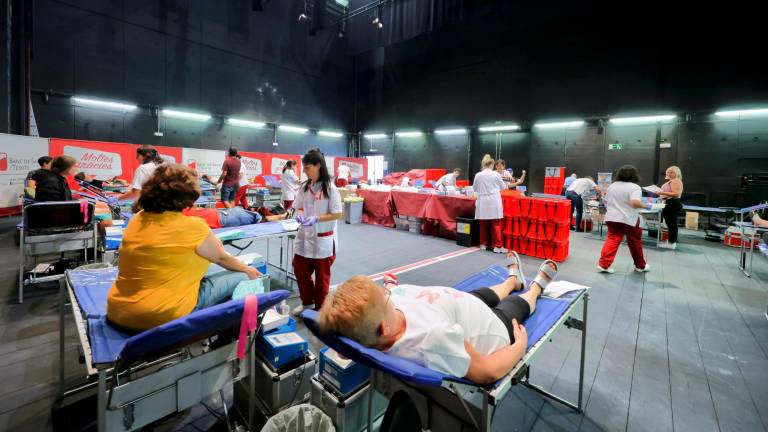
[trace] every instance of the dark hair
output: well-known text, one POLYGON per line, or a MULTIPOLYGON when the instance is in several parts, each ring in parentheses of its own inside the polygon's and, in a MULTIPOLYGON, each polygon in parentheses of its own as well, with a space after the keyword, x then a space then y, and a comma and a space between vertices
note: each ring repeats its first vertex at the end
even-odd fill
POLYGON ((53 159, 49 156, 46 155, 39 158, 38 161, 39 166, 42 167, 46 164, 51 162, 53 159))
POLYGON ((230 147, 228 151, 228 153, 230 157, 234 157, 238 156, 238 150, 235 148, 230 147))
POLYGON ((58 174, 64 173, 77 163, 75 159, 69 156, 63 155, 57 157, 52 160, 51 167, 51 171, 58 174))
POLYGON ((292 160, 288 160, 285 164, 282 170, 283 174, 287 169, 293 169, 296 164, 296 161, 292 160))
POLYGON ((505 161, 506 160, 501 159, 497 159, 494 164, 494 166, 500 164, 504 165, 505 166, 506 166, 505 161))
POLYGON ((638 174, 637 169, 632 165, 625 165, 618 169, 616 173, 615 180, 625 182, 638 183, 640 182, 640 178, 638 174))
POLYGON ((458 172, 460 174, 463 172, 461 168, 455 168, 454 167, 453 172, 458 172))
POLYGON ((162 164, 156 168, 154 172, 142 187, 140 197, 137 203, 139 208, 147 212, 160 213, 167 211, 181 211, 192 206, 199 197, 201 192, 195 171, 181 164, 162 164))
POLYGON ((74 178, 81 181, 85 181, 86 180, 86 176, 84 172, 81 171, 76 174, 75 174, 74 178))
MULTIPOLYGON (((310 150, 302 157, 302 164, 307 165, 319 165, 319 180, 322 184, 322 190, 326 197, 330 196, 329 192, 331 183, 330 178, 326 164, 324 155, 319 148, 310 150)), ((303 188, 305 192, 308 191, 311 183, 311 179, 307 179, 304 183, 303 188)))
POLYGON ((157 165, 162 164, 164 161, 159 155, 157 151, 153 146, 149 145, 143 145, 136 149, 136 154, 142 157, 142 164, 146 163, 153 162, 157 165))

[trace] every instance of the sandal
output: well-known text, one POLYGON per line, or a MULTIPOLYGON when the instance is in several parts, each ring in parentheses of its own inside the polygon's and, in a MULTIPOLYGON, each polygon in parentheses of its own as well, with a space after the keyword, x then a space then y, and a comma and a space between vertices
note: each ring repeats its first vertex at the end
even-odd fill
POLYGON ((532 281, 541 287, 541 291, 539 295, 540 297, 544 292, 549 283, 555 280, 559 267, 554 261, 550 260, 545 260, 541 265, 538 272, 536 278, 532 281), (544 273, 550 279, 548 280, 540 275, 539 273, 544 273), (554 264, 555 268, 554 269, 549 266, 549 262, 550 263, 554 264))
POLYGON ((521 290, 524 290, 526 287, 526 280, 523 274, 522 265, 519 255, 516 251, 510 251, 507 255, 507 261, 508 277, 515 276, 517 280, 521 285, 521 290), (510 268, 511 265, 516 265, 516 268, 510 268))

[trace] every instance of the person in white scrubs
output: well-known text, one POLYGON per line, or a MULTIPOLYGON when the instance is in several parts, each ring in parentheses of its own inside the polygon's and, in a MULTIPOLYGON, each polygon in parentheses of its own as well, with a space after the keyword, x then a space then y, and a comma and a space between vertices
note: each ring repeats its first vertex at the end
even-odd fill
POLYGON ((127 200, 138 201, 143 186, 155 171, 156 167, 164 162, 154 147, 150 145, 143 145, 136 149, 137 159, 141 165, 135 170, 130 190, 118 196, 118 201, 123 201, 127 200))
POLYGON ((281 183, 283 207, 287 210, 291 209, 297 192, 299 187, 299 179, 295 171, 297 163, 293 160, 288 160, 283 168, 281 178, 281 183))
POLYGON ((507 189, 507 185, 498 172, 493 170, 494 166, 494 159, 486 153, 482 160, 482 171, 476 174, 473 183, 473 188, 477 197, 476 204, 475 219, 479 220, 480 238, 480 249, 492 247, 494 253, 508 253, 507 249, 503 247, 501 227, 503 218, 503 211, 501 195, 501 191, 507 189))
POLYGON ((337 229, 337 220, 342 218, 343 213, 341 196, 337 188, 332 182, 326 166, 324 155, 318 148, 306 153, 302 159, 303 170, 309 179, 298 188, 293 206, 297 214, 296 219, 300 224, 295 242, 293 267, 299 289, 302 304, 292 311, 296 315, 308 308, 320 309, 329 291, 332 265, 336 259, 337 229))
POLYGON ((450 186, 456 187, 456 181, 460 176, 463 171, 459 168, 454 168, 453 171, 442 176, 435 184, 435 189, 445 191, 449 185, 450 186))
POLYGON ((517 186, 521 185, 525 181, 526 171, 524 170, 522 171, 522 175, 519 179, 515 179, 511 170, 505 170, 505 161, 502 159, 497 159, 495 163, 496 172, 498 172, 507 185, 508 188, 513 189, 517 186))
POLYGON ((337 170, 336 183, 337 187, 343 188, 347 186, 351 180, 351 173, 350 168, 346 165, 340 164, 337 170))

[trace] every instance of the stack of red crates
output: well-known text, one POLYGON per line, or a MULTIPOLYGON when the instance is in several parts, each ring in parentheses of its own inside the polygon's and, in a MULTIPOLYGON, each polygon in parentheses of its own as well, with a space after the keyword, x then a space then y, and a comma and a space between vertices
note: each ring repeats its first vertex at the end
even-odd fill
POLYGON ((559 167, 558 174, 560 175, 554 176, 545 176, 544 181, 544 193, 546 194, 561 195, 565 179, 565 167, 559 167))
POLYGON ((518 197, 504 195, 502 198, 505 218, 503 232, 505 239, 505 247, 518 253, 545 259, 550 259, 560 262, 567 260, 569 252, 570 220, 572 211, 570 200, 518 197))

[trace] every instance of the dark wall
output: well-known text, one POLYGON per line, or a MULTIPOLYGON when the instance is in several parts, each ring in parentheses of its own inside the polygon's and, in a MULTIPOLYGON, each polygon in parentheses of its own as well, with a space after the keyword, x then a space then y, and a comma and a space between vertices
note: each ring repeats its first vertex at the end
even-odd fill
MULTIPOLYGON (((202 0, 39 0, 35 2, 34 25, 34 57, 32 66, 33 105, 41 136, 60 137, 207 148, 222 148, 233 145, 250 150, 273 151, 271 131, 251 130, 224 125, 219 117, 207 123, 168 119, 161 119, 162 138, 154 137, 157 119, 148 105, 207 112, 211 114, 305 125, 310 127, 346 130, 351 126, 352 63, 346 54, 345 40, 329 29, 308 37, 308 27, 297 23, 296 17, 303 11, 303 0, 266 1, 262 12, 251 11, 251 0, 217 2, 202 0), (40 90, 66 95, 81 95, 146 104, 137 112, 126 113, 74 106, 66 97, 52 97, 46 101, 40 90)), ((325 146, 328 154, 347 154, 346 140, 329 140, 311 135, 280 136, 278 151, 301 150, 317 144, 325 146)))

